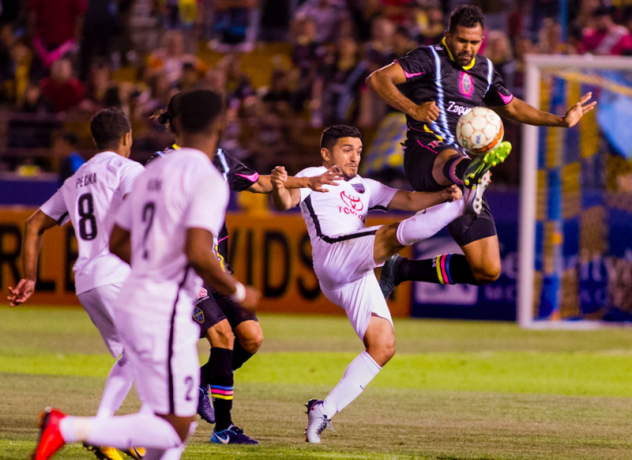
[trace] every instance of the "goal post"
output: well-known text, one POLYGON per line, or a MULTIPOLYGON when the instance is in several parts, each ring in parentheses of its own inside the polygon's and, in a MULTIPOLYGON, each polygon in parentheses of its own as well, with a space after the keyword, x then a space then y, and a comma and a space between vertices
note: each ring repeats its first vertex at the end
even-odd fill
POLYGON ((606 324, 632 324, 632 164, 629 160, 632 155, 632 57, 563 56, 527 55, 525 65, 525 100, 530 105, 560 115, 586 92, 593 91, 593 99, 598 101, 597 109, 584 117, 578 126, 569 129, 523 126, 519 226, 519 259, 517 305, 517 318, 520 326, 534 328, 591 328, 606 324), (626 125, 626 113, 630 115, 627 124, 630 135, 623 129, 620 137, 613 134, 615 124, 626 125), (597 116, 601 101, 604 113, 597 116))

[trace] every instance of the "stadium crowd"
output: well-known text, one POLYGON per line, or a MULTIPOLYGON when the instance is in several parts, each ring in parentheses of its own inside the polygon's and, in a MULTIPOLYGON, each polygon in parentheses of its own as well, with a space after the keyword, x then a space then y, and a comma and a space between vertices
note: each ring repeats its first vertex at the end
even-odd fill
MULTIPOLYGON (((197 88, 218 90, 225 94, 229 109, 229 125, 222 145, 240 159, 259 171, 268 171, 282 159, 292 173, 312 162, 300 149, 314 141, 319 127, 340 123, 356 125, 371 139, 392 110, 366 88, 365 77, 417 46, 441 42, 449 12, 459 1, 442 0, 79 0, 2 0, 0 14, 0 116, 9 128, 0 132, 0 145, 9 152, 27 148, 51 148, 59 138, 77 140, 68 134, 68 120, 87 119, 102 107, 119 106, 134 121, 135 152, 150 152, 164 148, 172 137, 149 119, 152 114, 165 107, 175 91, 197 88)), ((559 0, 504 1, 500 0, 477 0, 487 17, 482 53, 494 63, 511 92, 522 97, 524 58, 527 53, 620 55, 632 53, 632 1, 605 5, 599 0, 570 0, 566 38, 560 37, 559 0)), ((397 159, 378 158, 368 164, 370 174, 401 167, 397 159)), ((6 153, 0 157, 0 170, 14 170, 29 155, 11 156, 6 153)), ((496 179, 515 184, 518 178, 510 164, 496 179)), ((518 146, 519 129, 507 122, 507 136, 518 146)), ((89 137, 80 147, 90 150, 89 137)), ((381 179, 397 178, 396 172, 381 179)))

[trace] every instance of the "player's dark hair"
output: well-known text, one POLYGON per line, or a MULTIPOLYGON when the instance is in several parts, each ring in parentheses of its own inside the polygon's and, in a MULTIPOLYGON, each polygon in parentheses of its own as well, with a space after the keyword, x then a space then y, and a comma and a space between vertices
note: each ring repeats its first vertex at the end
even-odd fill
POLYGON ((117 147, 121 138, 126 134, 131 132, 131 124, 127 116, 118 108, 111 107, 102 110, 93 116, 90 123, 90 130, 98 149, 103 149, 117 147))
POLYGON ((361 134, 359 130, 355 127, 344 125, 336 125, 326 128, 323 132, 321 138, 320 147, 332 150, 333 146, 337 143, 339 139, 347 137, 357 138, 361 139, 361 134))
POLYGON ((196 90, 183 93, 179 98, 178 103, 182 132, 193 134, 208 131, 217 120, 224 113, 224 105, 223 96, 215 91, 205 90, 196 90))
POLYGON ((180 117, 179 102, 179 98, 184 93, 180 92, 172 96, 170 99, 166 110, 159 111, 153 114, 150 118, 155 121, 164 126, 169 128, 171 132, 175 134, 173 120, 180 117))
POLYGON ((449 22, 449 32, 454 33, 458 25, 468 28, 473 28, 479 23, 484 30, 484 15, 481 9, 477 6, 469 4, 461 4, 451 14, 449 22))

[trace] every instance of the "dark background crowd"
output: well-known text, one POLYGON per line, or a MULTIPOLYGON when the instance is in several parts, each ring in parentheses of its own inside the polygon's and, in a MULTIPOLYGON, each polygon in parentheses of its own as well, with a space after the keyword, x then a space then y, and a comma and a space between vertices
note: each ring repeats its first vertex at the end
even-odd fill
MULTIPOLYGON (((382 121, 392 110, 366 88, 365 79, 370 73, 420 45, 436 44, 443 37, 450 11, 462 1, 432 0, 0 0, 0 173, 32 176, 48 172, 66 174, 94 152, 87 125, 92 114, 105 107, 117 106, 127 113, 134 124, 134 157, 139 159, 167 146, 173 137, 150 120, 150 116, 164 107, 175 92, 193 88, 215 89, 226 94, 229 121, 222 146, 258 171, 268 171, 278 164, 285 164, 291 172, 319 162, 316 148, 321 127, 341 123, 356 125, 363 131, 368 152, 382 121)), ((564 54, 632 55, 632 0, 604 4, 601 0, 569 0, 567 24, 561 25, 559 0, 475 0, 486 14, 485 39, 480 52, 493 61, 512 93, 522 97, 525 54, 564 54)), ((510 185, 518 184, 517 156, 494 178, 510 185)), ((507 137, 519 145, 519 129, 507 122, 507 137)))

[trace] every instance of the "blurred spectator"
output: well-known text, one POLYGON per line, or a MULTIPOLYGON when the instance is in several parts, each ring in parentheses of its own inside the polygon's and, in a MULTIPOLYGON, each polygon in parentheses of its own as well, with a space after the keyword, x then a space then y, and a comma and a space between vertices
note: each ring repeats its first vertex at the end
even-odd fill
POLYGON ((594 10, 592 14, 592 27, 584 30, 583 39, 581 44, 580 51, 598 55, 621 55, 628 50, 632 50, 632 36, 626 27, 618 25, 613 22, 610 9, 605 7, 599 7, 594 10))
MULTIPOLYGON (((367 98, 371 95, 365 88, 365 80, 368 75, 368 66, 366 62, 359 59, 358 44, 352 38, 345 38, 339 42, 335 56, 330 57, 323 67, 320 78, 316 81, 313 93, 314 97, 313 107, 316 111, 321 110, 323 120, 325 125, 340 124, 355 124, 361 115, 366 115, 360 108, 370 110, 370 101, 367 106, 360 101, 363 95, 367 98)), ((318 126, 318 112, 316 112, 316 118, 312 123, 318 126)))
POLYGON ((81 102, 80 107, 83 110, 94 113, 103 108, 104 108, 104 99, 107 91, 110 85, 110 71, 108 63, 104 61, 98 61, 93 64, 86 84, 85 99, 81 102))
POLYGON ((225 95, 226 89, 226 70, 220 67, 216 67, 208 70, 205 75, 204 79, 200 82, 198 82, 201 89, 205 89, 215 91, 225 95))
POLYGON ((296 112, 302 112, 305 102, 311 98, 311 93, 317 71, 325 54, 325 50, 321 43, 316 40, 316 25, 312 18, 306 17, 295 22, 295 29, 293 46, 292 51, 292 62, 299 72, 297 87, 293 97, 293 107, 296 112))
POLYGON ((248 52, 252 51, 254 44, 254 40, 248 40, 249 30, 251 26, 250 22, 251 10, 258 4, 257 0, 217 0, 214 2, 215 12, 215 28, 220 38, 210 43, 212 48, 224 53, 235 52, 248 52))
POLYGON ((59 186, 63 185, 66 179, 74 175, 81 165, 85 164, 85 160, 77 150, 78 142, 78 137, 73 133, 67 132, 63 132, 55 136, 52 148, 53 154, 58 158, 62 159, 61 162, 59 174, 59 186))
POLYGON ((542 27, 539 33, 539 39, 536 51, 540 54, 546 54, 553 55, 562 54, 564 51, 564 44, 561 40, 560 26, 551 18, 545 18, 542 22, 542 27))
POLYGON ((135 118, 144 120, 158 110, 166 108, 171 97, 175 92, 170 85, 165 72, 159 71, 149 78, 149 87, 138 97, 135 118))
POLYGON ((89 0, 87 10, 85 14, 84 24, 82 33, 81 48, 80 77, 82 81, 85 81, 91 68, 92 60, 96 57, 109 61, 112 50, 113 37, 121 25, 119 15, 118 6, 118 2, 109 0, 89 0))
POLYGON ((440 43, 444 35, 445 29, 443 12, 439 5, 431 4, 426 8, 419 25, 419 34, 417 38, 418 44, 428 46, 434 45, 440 43))
POLYGON ((410 7, 414 4, 413 0, 380 0, 383 6, 382 13, 390 20, 398 24, 404 24, 410 12, 410 7))
POLYGON ((87 8, 87 0, 28 0, 29 33, 33 39, 33 44, 43 63, 47 68, 56 59, 62 56, 69 51, 80 41, 83 24, 84 14, 87 8))
POLYGON ((372 72, 392 62, 392 46, 393 36, 395 32, 395 25, 385 17, 377 17, 372 24, 372 40, 366 44, 366 54, 369 66, 369 71, 372 72))
POLYGON ((350 1, 351 9, 350 11, 358 37, 361 42, 365 42, 371 39, 372 24, 373 20, 380 16, 382 8, 381 0, 356 0, 354 1, 350 1))
POLYGON ((177 85, 178 90, 182 91, 189 90, 195 88, 199 79, 199 75, 197 70, 193 63, 187 62, 183 64, 182 73, 177 85))
POLYGON ((228 55, 219 66, 225 66, 226 76, 226 96, 228 103, 228 108, 236 114, 243 116, 248 116, 253 115, 253 111, 256 107, 257 101, 256 94, 249 77, 241 71, 241 59, 239 55, 228 55))
POLYGON ((545 21, 551 22, 551 21, 555 22, 555 18, 559 16, 559 0, 533 0, 532 5, 531 25, 530 29, 532 35, 531 39, 538 39, 541 31, 545 26, 545 21))
POLYGON ((417 45, 415 42, 411 41, 409 30, 403 26, 398 26, 393 37, 393 60, 403 56, 416 47, 417 45))
POLYGON ((308 17, 312 19, 316 26, 316 38, 319 43, 334 42, 338 35, 338 28, 342 20, 346 19, 348 16, 346 5, 342 2, 336 2, 333 0, 306 0, 298 10, 295 17, 298 20, 308 17))
POLYGON ((283 70, 276 70, 272 73, 270 86, 268 89, 263 95, 261 99, 263 107, 264 116, 272 113, 277 114, 285 118, 291 117, 291 113, 290 104, 292 96, 289 86, 289 77, 287 72, 283 70))
POLYGON ((513 93, 514 91, 514 79, 517 66, 517 62, 514 60, 511 45, 508 36, 503 32, 497 30, 489 31, 487 39, 487 45, 485 49, 484 56, 491 60, 494 65, 495 70, 500 74, 507 88, 513 93))
POLYGON ((51 103, 42 96, 41 89, 38 82, 33 81, 29 81, 26 87, 23 101, 20 107, 20 113, 41 114, 49 114, 53 113, 53 107, 51 103))
POLYGON ((186 62, 192 63, 198 70, 202 70, 200 61, 194 56, 185 54, 183 36, 181 32, 176 30, 170 30, 165 33, 163 41, 163 47, 156 50, 149 56, 149 68, 152 70, 161 70, 165 72, 168 81, 170 85, 175 85, 181 77, 183 66, 186 62))
POLYGON ((73 71, 71 61, 66 58, 61 58, 53 62, 50 71, 50 77, 44 78, 40 84, 42 94, 47 100, 51 102, 55 112, 65 112, 77 106, 84 99, 84 88, 81 82, 77 78, 73 77, 73 71))
POLYGON ((114 107, 121 109, 130 119, 132 111, 132 101, 134 96, 138 94, 135 86, 133 83, 125 82, 121 82, 108 88, 103 99, 103 108, 114 107))

